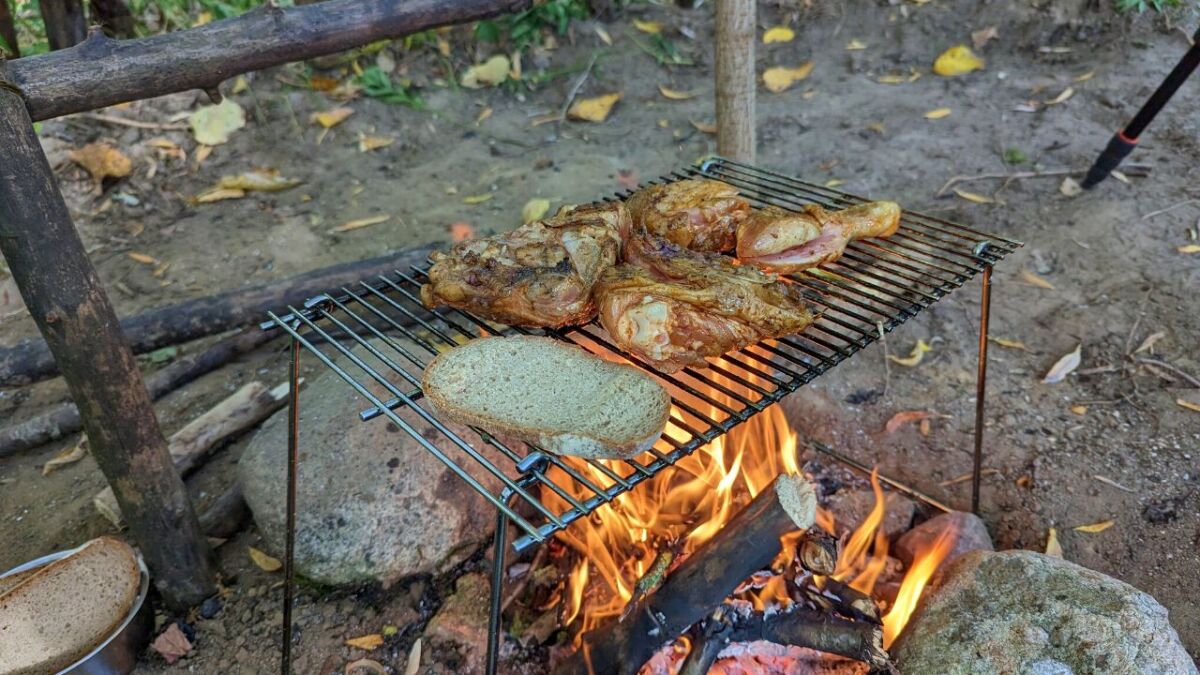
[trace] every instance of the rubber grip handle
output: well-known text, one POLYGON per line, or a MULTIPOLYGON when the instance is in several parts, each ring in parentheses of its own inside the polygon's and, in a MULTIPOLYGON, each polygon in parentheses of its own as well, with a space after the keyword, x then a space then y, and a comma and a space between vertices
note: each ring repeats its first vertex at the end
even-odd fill
POLYGON ((1109 176, 1131 152, 1137 146, 1137 139, 1129 139, 1122 132, 1118 132, 1110 140, 1105 149, 1090 168, 1082 184, 1083 189, 1090 189, 1101 182, 1109 176))

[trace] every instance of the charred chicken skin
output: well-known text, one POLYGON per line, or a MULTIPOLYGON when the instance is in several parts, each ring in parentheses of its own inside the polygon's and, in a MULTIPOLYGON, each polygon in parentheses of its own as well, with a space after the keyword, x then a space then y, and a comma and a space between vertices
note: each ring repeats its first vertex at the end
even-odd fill
POLYGON ((688 179, 661 185, 655 185, 638 190, 625 201, 635 226, 689 249, 705 252, 728 252, 735 247, 737 226, 752 213, 749 203, 739 196, 736 188, 723 182, 701 179, 688 179))
POLYGON ((446 305, 472 312, 479 316, 509 325, 559 327, 587 322, 596 315, 594 286, 602 273, 618 261, 623 236, 631 230, 630 215, 622 203, 614 202, 561 209, 554 217, 529 223, 508 232, 458 243, 447 252, 433 254, 428 283, 421 287, 422 302, 429 308, 446 305))
POLYGON ((817 318, 797 287, 774 279, 752 268, 736 265, 726 256, 694 252, 658 237, 642 233, 627 240, 625 252, 626 262, 605 271, 596 287, 600 321, 617 345, 665 374, 689 366, 706 367, 706 360, 762 340, 800 332, 817 318))
POLYGON ((900 207, 893 201, 877 201, 862 204, 838 211, 829 211, 817 205, 808 205, 803 212, 791 213, 771 207, 758 211, 738 227, 736 254, 743 261, 773 273, 792 273, 838 260, 851 240, 872 237, 888 237, 899 227, 900 207))

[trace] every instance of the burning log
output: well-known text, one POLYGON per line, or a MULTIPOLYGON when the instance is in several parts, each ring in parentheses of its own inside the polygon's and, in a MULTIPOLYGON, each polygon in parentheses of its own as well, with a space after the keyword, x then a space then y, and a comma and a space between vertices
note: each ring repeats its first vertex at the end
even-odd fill
POLYGON ((816 498, 812 486, 801 476, 783 475, 739 512, 711 539, 697 548, 626 621, 614 621, 583 636, 584 646, 558 669, 560 673, 635 673, 665 642, 673 639, 705 616, 752 573, 769 565, 779 552, 781 536, 798 529, 807 530, 815 524, 816 498))

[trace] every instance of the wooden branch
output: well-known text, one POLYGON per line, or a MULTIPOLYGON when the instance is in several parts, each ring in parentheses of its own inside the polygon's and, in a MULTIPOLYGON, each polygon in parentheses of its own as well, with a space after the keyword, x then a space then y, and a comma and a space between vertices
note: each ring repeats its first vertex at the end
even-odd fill
MULTIPOLYGON (((409 265, 423 263, 433 249, 426 246, 366 260, 344 263, 308 272, 294 277, 247 286, 153 310, 121 321, 121 328, 135 353, 146 353, 167 345, 176 344, 256 323, 264 319, 267 311, 281 309, 287 305, 298 305, 316 294, 401 269, 407 271, 409 265)), ((22 385, 57 374, 55 363, 43 340, 30 339, 0 350, 0 387, 22 385)))
POLYGON ((134 40, 113 41, 97 31, 75 48, 24 58, 9 64, 13 79, 22 91, 30 116, 37 120, 96 109, 117 103, 193 89, 212 90, 225 80, 242 73, 338 52, 386 39, 395 38, 442 25, 472 21, 525 8, 528 0, 330 0, 320 3, 283 9, 271 3, 237 17, 210 23, 203 26, 134 40))
POLYGON ((5 61, 0 61, 0 248, 25 303, 62 372, 71 395, 79 409, 93 456, 115 493, 130 525, 131 536, 143 553, 157 587, 170 609, 183 610, 215 593, 215 566, 182 482, 172 464, 147 391, 113 309, 68 212, 21 97, 6 85, 5 61))
MULTIPOLYGON (((278 337, 278 333, 262 331, 256 328, 249 328, 219 342, 200 353, 182 357, 146 377, 146 383, 151 399, 156 400, 171 392, 278 337)), ((53 406, 41 414, 0 431, 0 458, 40 446, 79 431, 82 427, 78 410, 72 401, 68 401, 53 406)))
POLYGON ((86 19, 83 6, 81 0, 40 0, 39 5, 50 50, 62 50, 73 46, 83 41, 87 32, 86 19))
POLYGON ((0 0, 0 42, 2 40, 4 49, 0 51, 0 55, 6 55, 10 58, 14 59, 20 57, 20 51, 15 26, 14 17, 12 11, 9 6, 9 0, 0 0))
POLYGON ((803 568, 819 575, 828 576, 834 573, 838 556, 838 539, 818 528, 812 528, 805 533, 797 545, 797 552, 801 564, 803 568))
POLYGON ((816 499, 812 486, 802 477, 783 475, 738 513, 710 540, 696 549, 625 622, 613 621, 584 635, 585 646, 558 669, 559 673, 634 673, 666 642, 673 639, 706 615, 752 573, 767 566, 780 551, 780 537, 797 529, 809 529, 815 521, 816 499))
POLYGON ((756 79, 754 62, 756 0, 716 0, 715 29, 715 90, 717 133, 717 153, 732 159, 754 163, 756 151, 755 114, 756 79))
POLYGON ((124 38, 131 38, 135 35, 133 17, 124 0, 90 0, 94 19, 104 30, 109 36, 124 38))
POLYGON ((206 536, 226 539, 237 533, 250 515, 240 484, 235 481, 233 485, 214 500, 208 508, 199 517, 200 526, 206 536))
MULTIPOLYGON (((197 467, 209 452, 227 440, 257 425, 287 402, 287 385, 268 390, 261 382, 251 381, 208 411, 193 420, 171 436, 168 442, 168 448, 175 467, 181 476, 185 476, 197 467)), ((119 527, 122 523, 121 512, 111 487, 107 487, 93 498, 93 503, 99 512, 119 527)))

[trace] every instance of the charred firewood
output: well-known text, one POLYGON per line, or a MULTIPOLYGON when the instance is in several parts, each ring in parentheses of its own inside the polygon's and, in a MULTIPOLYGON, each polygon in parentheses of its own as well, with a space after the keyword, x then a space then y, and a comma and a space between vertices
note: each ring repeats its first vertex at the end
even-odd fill
POLYGON ((831 575, 835 571, 839 550, 839 542, 837 538, 817 528, 806 531, 797 544, 797 556, 800 563, 803 568, 815 574, 826 576, 831 575))

